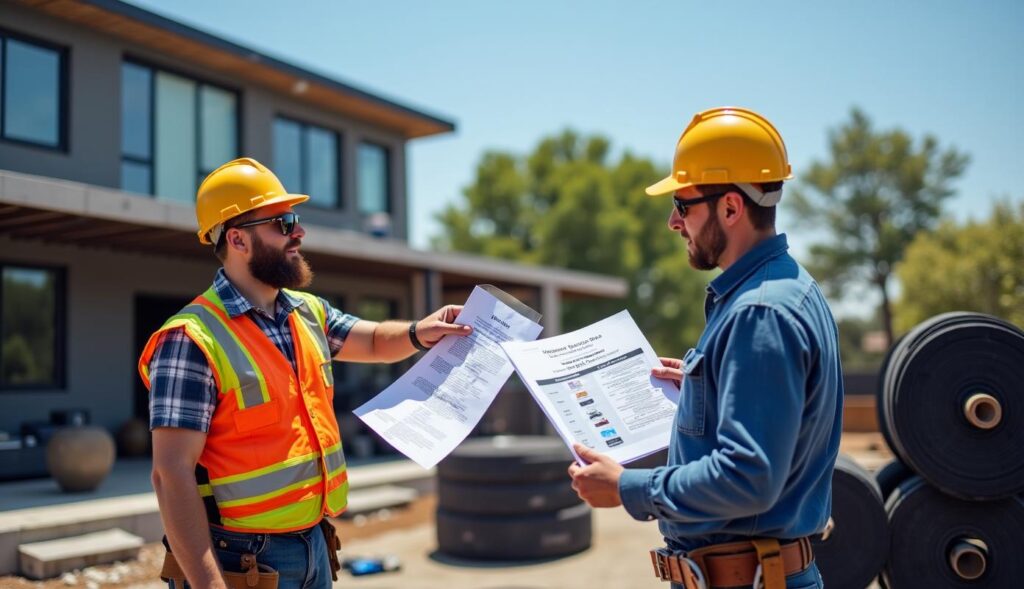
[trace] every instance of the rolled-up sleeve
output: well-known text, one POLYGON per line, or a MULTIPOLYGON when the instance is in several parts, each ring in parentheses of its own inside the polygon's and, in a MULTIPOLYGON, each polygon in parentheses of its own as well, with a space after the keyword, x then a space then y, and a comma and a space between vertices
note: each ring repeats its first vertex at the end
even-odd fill
POLYGON ((319 298, 324 307, 326 316, 326 334, 328 341, 330 352, 332 358, 336 356, 344 345, 344 342, 355 323, 359 321, 358 317, 343 312, 333 307, 325 299, 319 298))
POLYGON ((656 518, 680 524, 693 523, 695 533, 708 532, 713 522, 751 516, 768 510, 779 498, 789 472, 799 434, 808 370, 810 344, 804 329, 788 312, 766 305, 753 304, 733 310, 710 356, 715 359, 710 367, 717 392, 718 419, 715 432, 715 448, 709 453, 685 464, 649 469, 626 470, 620 480, 620 495, 628 514, 639 520, 656 518))

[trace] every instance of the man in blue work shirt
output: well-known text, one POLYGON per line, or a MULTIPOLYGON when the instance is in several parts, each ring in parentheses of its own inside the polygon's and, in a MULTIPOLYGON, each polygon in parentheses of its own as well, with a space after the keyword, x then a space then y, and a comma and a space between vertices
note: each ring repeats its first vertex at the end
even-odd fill
POLYGON ((700 270, 723 270, 708 286, 705 303, 706 327, 698 342, 681 360, 665 358, 651 374, 681 383, 681 395, 665 467, 626 470, 606 456, 578 444, 575 449, 587 465, 568 468, 578 495, 594 507, 622 506, 637 520, 657 519, 668 546, 651 553, 656 575, 681 587, 763 586, 767 589, 822 587, 806 536, 823 531, 831 511, 831 476, 839 446, 843 393, 836 324, 816 281, 788 254, 786 236, 775 232, 775 207, 782 195, 782 181, 792 178, 782 137, 766 119, 748 109, 715 108, 696 115, 677 143, 672 174, 647 189, 648 195, 674 194, 674 206, 667 225, 687 241, 689 264, 700 270))

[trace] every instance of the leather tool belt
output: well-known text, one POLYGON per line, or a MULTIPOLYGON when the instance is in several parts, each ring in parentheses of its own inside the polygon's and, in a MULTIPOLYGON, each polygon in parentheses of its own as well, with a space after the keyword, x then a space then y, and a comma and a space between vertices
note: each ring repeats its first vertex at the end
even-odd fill
POLYGON ((324 535, 331 569, 332 578, 333 582, 338 580, 338 572, 341 570, 342 566, 338 556, 338 552, 341 548, 341 543, 334 526, 325 517, 320 521, 319 525, 324 535))
POLYGON ((650 551, 655 577, 681 585, 687 589, 711 589, 752 586, 756 589, 785 589, 785 577, 806 570, 814 560, 809 539, 805 537, 782 544, 777 539, 758 539, 713 545, 684 553, 674 553, 665 547, 650 551))
MULTIPOLYGON (((233 572, 223 572, 227 585, 233 589, 277 589, 279 582, 279 574, 269 566, 257 563, 255 555, 251 554, 242 554, 241 559, 241 567, 244 572, 239 573, 233 572)), ((166 582, 173 579, 175 587, 185 587, 186 577, 175 557, 171 552, 167 550, 159 578, 166 582)))
MULTIPOLYGON (((222 572, 228 585, 234 589, 277 589, 279 581, 279 573, 267 565, 259 564, 254 554, 242 554, 240 562, 243 573, 222 572)), ((338 573, 342 568, 338 554, 341 544, 335 528, 325 517, 319 524, 320 531, 324 534, 333 582, 338 580, 338 573)), ((187 580, 184 573, 168 545, 165 536, 164 543, 166 550, 164 562, 160 574, 160 578, 165 581, 174 580, 176 587, 184 587, 187 580)))

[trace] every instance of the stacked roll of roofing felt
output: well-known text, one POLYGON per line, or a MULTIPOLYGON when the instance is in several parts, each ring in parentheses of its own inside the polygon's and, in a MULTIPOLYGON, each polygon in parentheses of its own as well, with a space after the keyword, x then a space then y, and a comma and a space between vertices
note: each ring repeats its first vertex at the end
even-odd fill
POLYGON ((499 436, 469 439, 438 465, 438 481, 437 538, 440 551, 452 556, 480 560, 528 560, 564 556, 590 548, 592 535, 592 511, 577 496, 566 473, 566 467, 574 459, 559 438, 536 436, 499 436))
POLYGON ((821 573, 826 587, 840 589, 865 589, 880 572, 888 554, 889 537, 886 514, 881 494, 873 477, 846 455, 839 455, 832 478, 832 514, 825 532, 811 540, 816 562, 821 573))

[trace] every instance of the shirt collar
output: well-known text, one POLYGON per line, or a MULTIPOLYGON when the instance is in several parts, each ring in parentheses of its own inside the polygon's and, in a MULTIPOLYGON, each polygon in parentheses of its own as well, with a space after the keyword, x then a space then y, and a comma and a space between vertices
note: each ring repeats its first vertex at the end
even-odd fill
MULTIPOLYGON (((223 268, 219 268, 215 276, 214 283, 215 290, 230 318, 235 318, 251 310, 259 312, 229 280, 223 268)), ((287 314, 300 305, 304 303, 304 301, 287 293, 284 289, 280 289, 277 298, 277 302, 281 313, 287 314)))
POLYGON ((747 252, 731 266, 716 278, 710 282, 708 290, 716 295, 716 299, 720 299, 738 286, 752 273, 771 259, 787 251, 788 243, 785 233, 766 239, 747 252))

